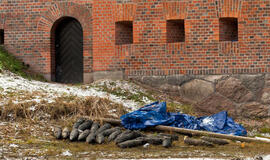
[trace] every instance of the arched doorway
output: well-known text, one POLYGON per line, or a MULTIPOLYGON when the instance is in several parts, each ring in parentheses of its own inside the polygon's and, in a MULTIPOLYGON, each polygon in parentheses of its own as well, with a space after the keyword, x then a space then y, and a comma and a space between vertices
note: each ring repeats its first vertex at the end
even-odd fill
POLYGON ((75 18, 69 17, 64 17, 57 21, 54 25, 52 29, 52 56, 52 72, 54 78, 55 76, 55 81, 61 83, 83 83, 83 30, 81 25, 75 18))

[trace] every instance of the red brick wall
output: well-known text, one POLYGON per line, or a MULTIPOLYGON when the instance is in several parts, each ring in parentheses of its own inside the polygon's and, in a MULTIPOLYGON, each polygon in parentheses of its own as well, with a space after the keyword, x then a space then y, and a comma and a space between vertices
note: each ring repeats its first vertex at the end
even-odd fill
POLYGON ((83 27, 84 35, 84 69, 86 74, 94 71, 117 70, 124 70, 127 75, 157 75, 180 74, 210 74, 245 73, 259 73, 270 72, 270 1, 260 0, 150 0, 74 0, 64 0, 60 1, 56 0, 48 1, 16 0, 11 2, 3 1, 0 4, 0 29, 5 29, 5 44, 6 48, 19 58, 25 61, 33 70, 46 74, 52 73, 51 64, 51 60, 54 53, 51 43, 51 36, 50 32, 53 25, 58 19, 64 16, 71 16, 77 19, 83 27), (222 31, 220 29, 220 18, 238 18, 238 41, 220 41, 222 31), (121 21, 133 21, 133 44, 128 44, 116 45, 116 30, 115 23, 121 21), (168 36, 172 30, 166 22, 178 19, 184 19, 185 35, 185 42, 180 42, 168 43, 168 36))

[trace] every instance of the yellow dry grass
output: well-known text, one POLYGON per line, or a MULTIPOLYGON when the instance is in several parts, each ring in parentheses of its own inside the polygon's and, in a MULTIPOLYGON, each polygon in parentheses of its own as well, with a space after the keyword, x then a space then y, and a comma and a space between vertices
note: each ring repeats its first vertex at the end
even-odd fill
MULTIPOLYGON (((32 120, 39 120, 46 115, 52 119, 63 119, 80 116, 85 116, 91 119, 99 118, 103 117, 114 118, 118 118, 122 115, 126 113, 124 107, 120 104, 114 103, 107 99, 96 97, 91 97, 81 98, 73 96, 64 96, 62 97, 58 97, 54 99, 54 102, 48 103, 45 99, 39 103, 33 101, 18 103, 14 103, 14 101, 11 97, 8 102, 0 109, 0 113, 2 120, 8 120, 12 119, 14 120, 18 118, 26 118, 32 120)), ((26 96, 25 94, 24 98, 27 99, 26 96)), ((27 98, 31 99, 31 96, 27 98)))

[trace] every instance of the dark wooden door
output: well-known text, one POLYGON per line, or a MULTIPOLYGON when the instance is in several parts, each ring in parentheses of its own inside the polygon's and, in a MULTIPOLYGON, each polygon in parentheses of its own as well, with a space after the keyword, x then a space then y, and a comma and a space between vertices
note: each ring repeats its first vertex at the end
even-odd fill
POLYGON ((82 83, 83 81, 83 33, 82 28, 79 22, 76 20, 72 18, 63 19, 56 29, 55 35, 55 39, 56 61, 56 82, 63 83, 82 83))

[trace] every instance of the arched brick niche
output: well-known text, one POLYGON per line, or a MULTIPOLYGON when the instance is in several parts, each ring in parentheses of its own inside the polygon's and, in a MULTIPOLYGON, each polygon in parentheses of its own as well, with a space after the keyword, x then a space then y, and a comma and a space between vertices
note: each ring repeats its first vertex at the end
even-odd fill
POLYGON ((240 53, 240 46, 239 42, 243 42, 243 40, 244 40, 242 36, 243 30, 244 25, 242 24, 243 20, 241 12, 242 12, 243 0, 225 0, 221 1, 218 1, 217 9, 217 13, 219 20, 219 37, 218 35, 219 43, 219 51, 222 55, 229 56, 235 55, 240 53))
POLYGON ((54 80, 54 65, 53 61, 55 56, 55 52, 53 37, 54 37, 53 32, 54 26, 64 17, 71 17, 77 20, 81 25, 83 29, 83 52, 84 80, 84 84, 92 81, 91 75, 93 63, 92 52, 92 8, 86 8, 85 6, 81 5, 71 2, 64 2, 60 3, 56 3, 49 8, 48 11, 43 14, 38 21, 37 28, 38 32, 42 32, 44 44, 48 44, 43 50, 42 56, 46 58, 46 65, 45 63, 46 69, 45 77, 49 80, 54 80))

